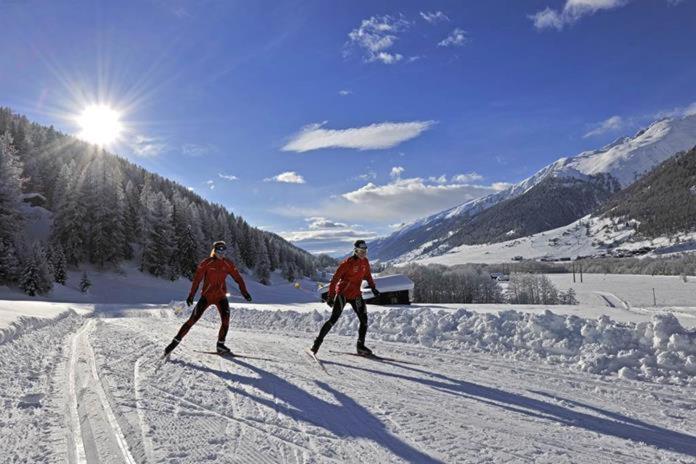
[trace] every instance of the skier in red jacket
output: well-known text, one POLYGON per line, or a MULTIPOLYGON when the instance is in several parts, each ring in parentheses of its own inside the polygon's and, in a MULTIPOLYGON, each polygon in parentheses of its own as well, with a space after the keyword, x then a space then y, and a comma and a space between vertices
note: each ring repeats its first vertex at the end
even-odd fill
POLYGON ((341 263, 332 278, 329 287, 327 303, 333 309, 330 319, 324 323, 311 349, 312 353, 317 353, 325 337, 340 317, 346 303, 349 303, 359 319, 358 341, 356 346, 358 355, 368 356, 372 355, 372 351, 364 345, 368 324, 367 311, 365 303, 362 297, 361 289, 362 281, 366 280, 374 295, 378 297, 380 293, 377 289, 371 274, 370 267, 367 257, 367 246, 364 240, 357 240, 354 245, 354 254, 341 263))
POLYGON ((182 326, 172 341, 165 349, 165 356, 169 354, 181 341, 191 328, 200 318, 211 304, 215 304, 220 314, 221 324, 218 335, 217 352, 221 354, 231 353, 230 349, 225 346, 225 339, 228 331, 230 314, 229 304, 225 279, 229 275, 236 281, 243 296, 249 303, 252 299, 246 288, 245 283, 232 261, 224 257, 227 248, 224 241, 217 241, 213 245, 210 257, 205 259, 198 265, 186 303, 191 306, 202 279, 203 281, 202 295, 192 312, 190 317, 182 326))

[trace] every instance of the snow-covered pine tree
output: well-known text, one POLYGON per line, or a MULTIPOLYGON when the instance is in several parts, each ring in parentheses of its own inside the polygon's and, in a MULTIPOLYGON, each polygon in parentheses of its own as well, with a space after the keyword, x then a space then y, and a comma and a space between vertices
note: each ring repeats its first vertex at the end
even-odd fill
POLYGON ((257 253, 256 260, 256 265, 254 271, 255 276, 259 279, 259 282, 265 285, 270 285, 270 262, 267 249, 265 243, 265 241, 262 234, 258 234, 256 238, 256 243, 255 252, 257 253))
POLYGON ((19 209, 22 190, 22 167, 13 144, 12 137, 8 132, 0 136, 0 283, 7 283, 16 281, 19 270, 19 262, 17 251, 18 239, 15 232, 21 228, 22 218, 19 209))
POLYGON ((82 275, 82 276, 79 287, 82 293, 86 293, 91 286, 92 286, 91 282, 88 277, 88 276, 85 270, 82 275))
POLYGON ((35 243, 25 260, 22 273, 19 284, 21 289, 30 296, 34 296, 38 294, 44 294, 50 291, 52 287, 52 283, 45 254, 43 248, 40 243, 35 243))
POLYGON ((148 213, 149 221, 146 225, 145 236, 145 242, 142 257, 142 269, 147 271, 156 276, 166 276, 171 278, 171 271, 169 265, 174 249, 174 230, 172 222, 172 205, 162 192, 157 192, 148 202, 149 211, 148 213))
POLYGON ((60 244, 54 244, 51 250, 51 261, 53 273, 54 282, 64 285, 67 280, 66 259, 60 244))
POLYGON ((79 175, 75 173, 62 194, 63 198, 59 200, 59 206, 54 217, 51 241, 60 243, 63 249, 67 262, 72 265, 77 266, 79 262, 83 259, 85 242, 84 235, 84 230, 85 212, 81 192, 86 175, 84 172, 79 175))

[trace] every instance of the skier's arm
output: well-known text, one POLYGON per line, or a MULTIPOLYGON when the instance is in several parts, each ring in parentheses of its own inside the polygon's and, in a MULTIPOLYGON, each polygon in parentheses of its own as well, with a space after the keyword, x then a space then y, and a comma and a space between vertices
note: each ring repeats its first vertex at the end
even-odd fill
POLYGON ((338 268, 334 274, 330 282, 328 294, 328 298, 331 299, 335 294, 336 286, 340 280, 344 272, 348 262, 343 262, 338 268))
POLYGON ((190 292, 189 293, 189 298, 192 299, 196 294, 201 281, 203 279, 205 272, 205 267, 202 261, 198 266, 195 273, 190 292))
POLYGON ((378 295, 379 293, 376 288, 376 287, 375 283, 371 274, 371 271, 369 263, 367 265, 367 269, 365 277, 366 281, 367 280, 369 288, 372 290, 375 295, 378 295))
POLYGON ((227 263, 227 271, 228 273, 238 285, 241 293, 247 300, 249 295, 245 283, 242 277, 238 271, 235 265, 230 261, 226 261, 227 263))

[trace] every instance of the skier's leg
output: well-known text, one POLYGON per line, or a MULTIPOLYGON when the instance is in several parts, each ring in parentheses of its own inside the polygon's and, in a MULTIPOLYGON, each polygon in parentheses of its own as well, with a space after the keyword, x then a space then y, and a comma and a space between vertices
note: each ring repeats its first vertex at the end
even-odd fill
POLYGON ((205 297, 201 297, 196 305, 193 310, 188 320, 183 324, 175 338, 176 340, 180 341, 188 332, 191 328, 200 318, 209 305, 205 297))
POLYGON ((350 303, 359 320, 357 348, 358 352, 362 352, 365 354, 370 354, 370 350, 366 348, 364 344, 368 326, 368 320, 366 304, 362 298, 358 296, 355 300, 351 300, 350 303))
POLYGON ((219 331, 218 342, 224 344, 228 332, 230 317, 230 313, 229 302, 227 298, 224 298, 217 303, 216 304, 220 315, 221 321, 221 325, 219 331))
POLYGON ((325 322, 313 344, 312 351, 316 353, 321 345, 325 337, 334 325, 338 320, 341 315, 344 306, 346 302, 345 298, 341 295, 337 295, 335 298, 330 319, 325 322))
POLYGON ((170 354, 178 345, 191 328, 200 318, 208 305, 207 300, 202 296, 194 308, 190 317, 182 326, 177 334, 165 349, 165 356, 170 354))

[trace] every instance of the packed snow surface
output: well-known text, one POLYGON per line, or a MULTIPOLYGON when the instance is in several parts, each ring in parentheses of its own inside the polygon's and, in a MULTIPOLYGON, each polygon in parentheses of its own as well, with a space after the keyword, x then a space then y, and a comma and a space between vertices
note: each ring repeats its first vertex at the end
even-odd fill
POLYGON ((0 412, 0 451, 7 462, 127 462, 132 463, 269 462, 292 463, 329 462, 497 463, 696 462, 695 334, 684 329, 672 315, 657 315, 638 323, 618 323, 605 316, 594 319, 543 312, 479 312, 455 307, 371 308, 368 345, 390 360, 378 361, 352 356, 358 320, 347 310, 320 350, 321 366, 303 352, 328 314, 320 305, 289 306, 233 304, 229 346, 242 357, 230 359, 204 353, 214 348, 218 324, 217 312, 210 308, 165 364, 158 355, 191 311, 179 302, 168 305, 101 304, 86 318, 69 309, 50 324, 30 329, 0 345, 0 389, 4 406, 0 412))

